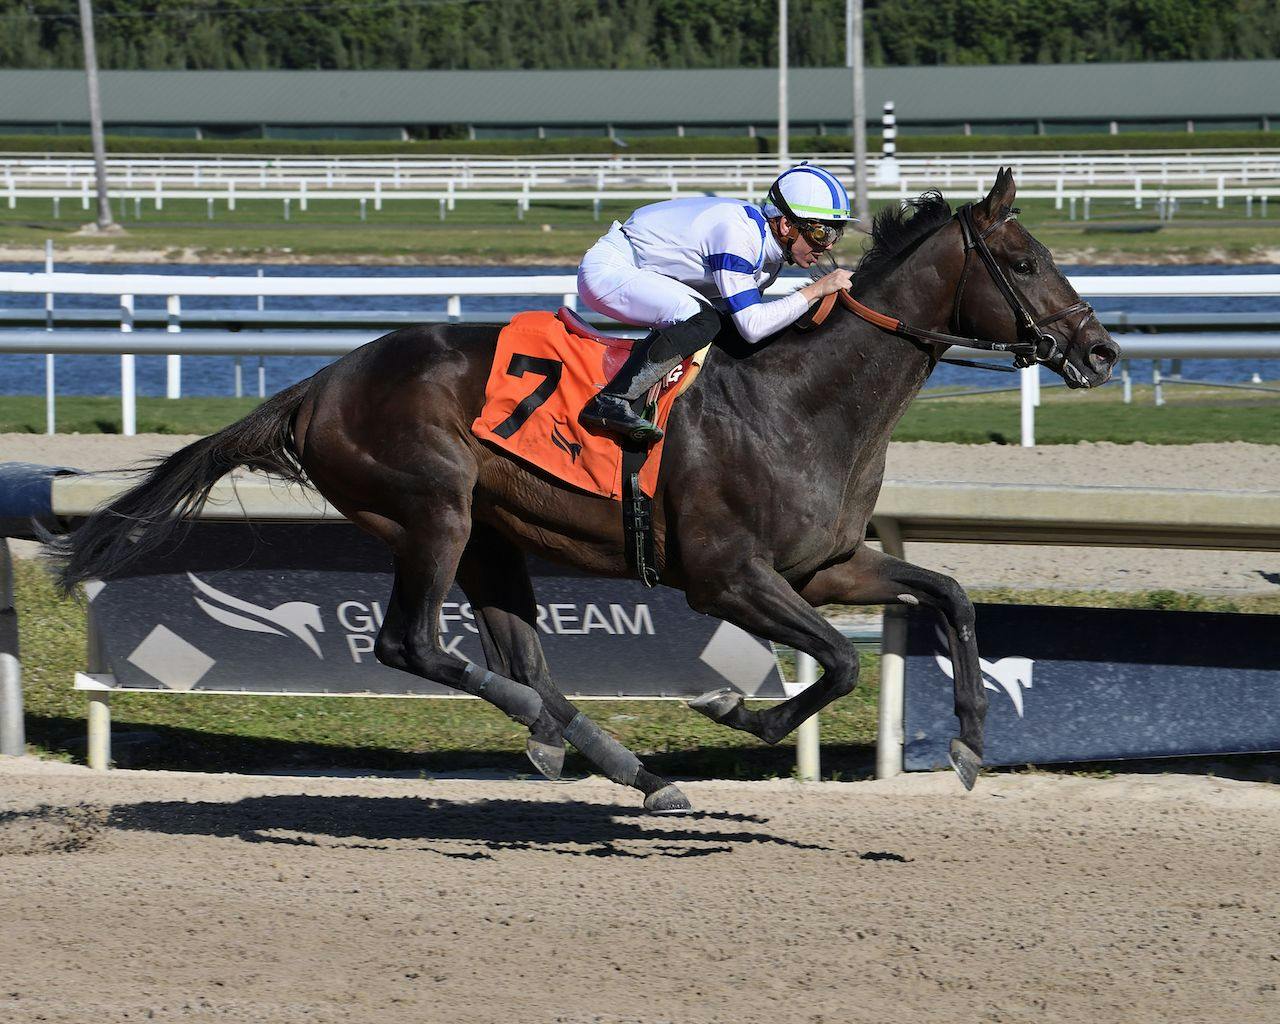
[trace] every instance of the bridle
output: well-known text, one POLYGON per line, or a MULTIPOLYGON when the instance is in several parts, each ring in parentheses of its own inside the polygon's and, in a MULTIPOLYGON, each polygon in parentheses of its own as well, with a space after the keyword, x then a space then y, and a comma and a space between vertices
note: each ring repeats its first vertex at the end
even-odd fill
POLYGON ((1082 300, 1038 319, 1033 317, 995 259, 986 242, 986 238, 1017 216, 1012 210, 980 233, 974 224, 972 204, 965 204, 955 213, 962 230, 965 252, 965 260, 955 294, 950 327, 959 335, 960 329, 959 321, 963 294, 972 262, 972 253, 977 253, 1015 316, 1018 327, 1018 341, 1003 347, 995 343, 989 344, 990 350, 1007 351, 1014 355, 1014 366, 1022 369, 1042 362, 1057 370, 1067 358, 1058 337, 1044 330, 1046 326, 1078 313, 1085 314, 1074 328, 1073 333, 1081 328, 1085 319, 1095 314, 1092 307, 1082 300))
MULTIPOLYGON (((1082 385, 1087 383, 1081 373, 1068 361, 1060 339, 1043 328, 1078 313, 1084 314, 1072 330, 1077 333, 1088 318, 1096 315, 1091 306, 1082 300, 1038 319, 1033 316, 996 261, 987 244, 987 238, 1017 216, 1012 210, 981 232, 973 222, 973 205, 965 203, 954 215, 960 224, 964 243, 964 263, 954 297, 950 322, 951 334, 915 327, 863 305, 847 291, 837 293, 840 303, 860 318, 884 330, 928 344, 958 345, 988 351, 1010 353, 1013 357, 1013 367, 995 367, 952 358, 944 361, 987 369, 1012 370, 1042 363, 1054 370, 1072 377, 1082 385), (1018 335, 1015 342, 996 342, 968 337, 960 333, 960 314, 964 292, 975 251, 1016 318, 1018 335)), ((812 321, 819 324, 831 307, 825 303, 812 321)))

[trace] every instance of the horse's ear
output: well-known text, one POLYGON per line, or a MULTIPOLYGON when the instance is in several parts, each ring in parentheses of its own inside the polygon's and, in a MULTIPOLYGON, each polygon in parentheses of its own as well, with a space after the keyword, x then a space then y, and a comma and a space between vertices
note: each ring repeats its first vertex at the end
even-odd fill
POLYGON ((975 220, 984 227, 1007 215, 1016 198, 1016 186, 1011 168, 1002 167, 998 171, 993 187, 985 198, 974 207, 975 220))

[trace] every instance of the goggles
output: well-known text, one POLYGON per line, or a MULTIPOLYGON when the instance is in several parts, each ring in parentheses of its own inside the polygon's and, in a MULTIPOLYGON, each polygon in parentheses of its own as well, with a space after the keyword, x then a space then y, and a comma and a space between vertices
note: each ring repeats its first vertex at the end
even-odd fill
POLYGON ((799 221, 795 225, 799 233, 814 250, 822 250, 830 248, 840 240, 844 232, 844 225, 840 223, 831 223, 820 221, 799 221))

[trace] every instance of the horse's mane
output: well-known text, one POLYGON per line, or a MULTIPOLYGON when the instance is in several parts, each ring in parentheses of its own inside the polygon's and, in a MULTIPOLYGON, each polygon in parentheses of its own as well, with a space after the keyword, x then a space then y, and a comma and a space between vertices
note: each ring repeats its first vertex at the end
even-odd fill
POLYGON ((951 218, 953 210, 938 190, 931 190, 899 206, 886 207, 875 215, 872 227, 872 243, 859 260, 855 272, 855 283, 869 283, 881 277, 898 264, 908 251, 951 218))

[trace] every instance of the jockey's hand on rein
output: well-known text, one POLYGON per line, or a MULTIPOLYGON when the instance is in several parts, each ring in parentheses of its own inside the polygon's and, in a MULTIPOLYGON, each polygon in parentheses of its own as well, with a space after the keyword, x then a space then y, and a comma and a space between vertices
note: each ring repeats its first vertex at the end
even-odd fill
POLYGON ((801 289, 802 294, 810 305, 827 295, 850 288, 853 275, 851 271, 844 269, 836 269, 801 289))

